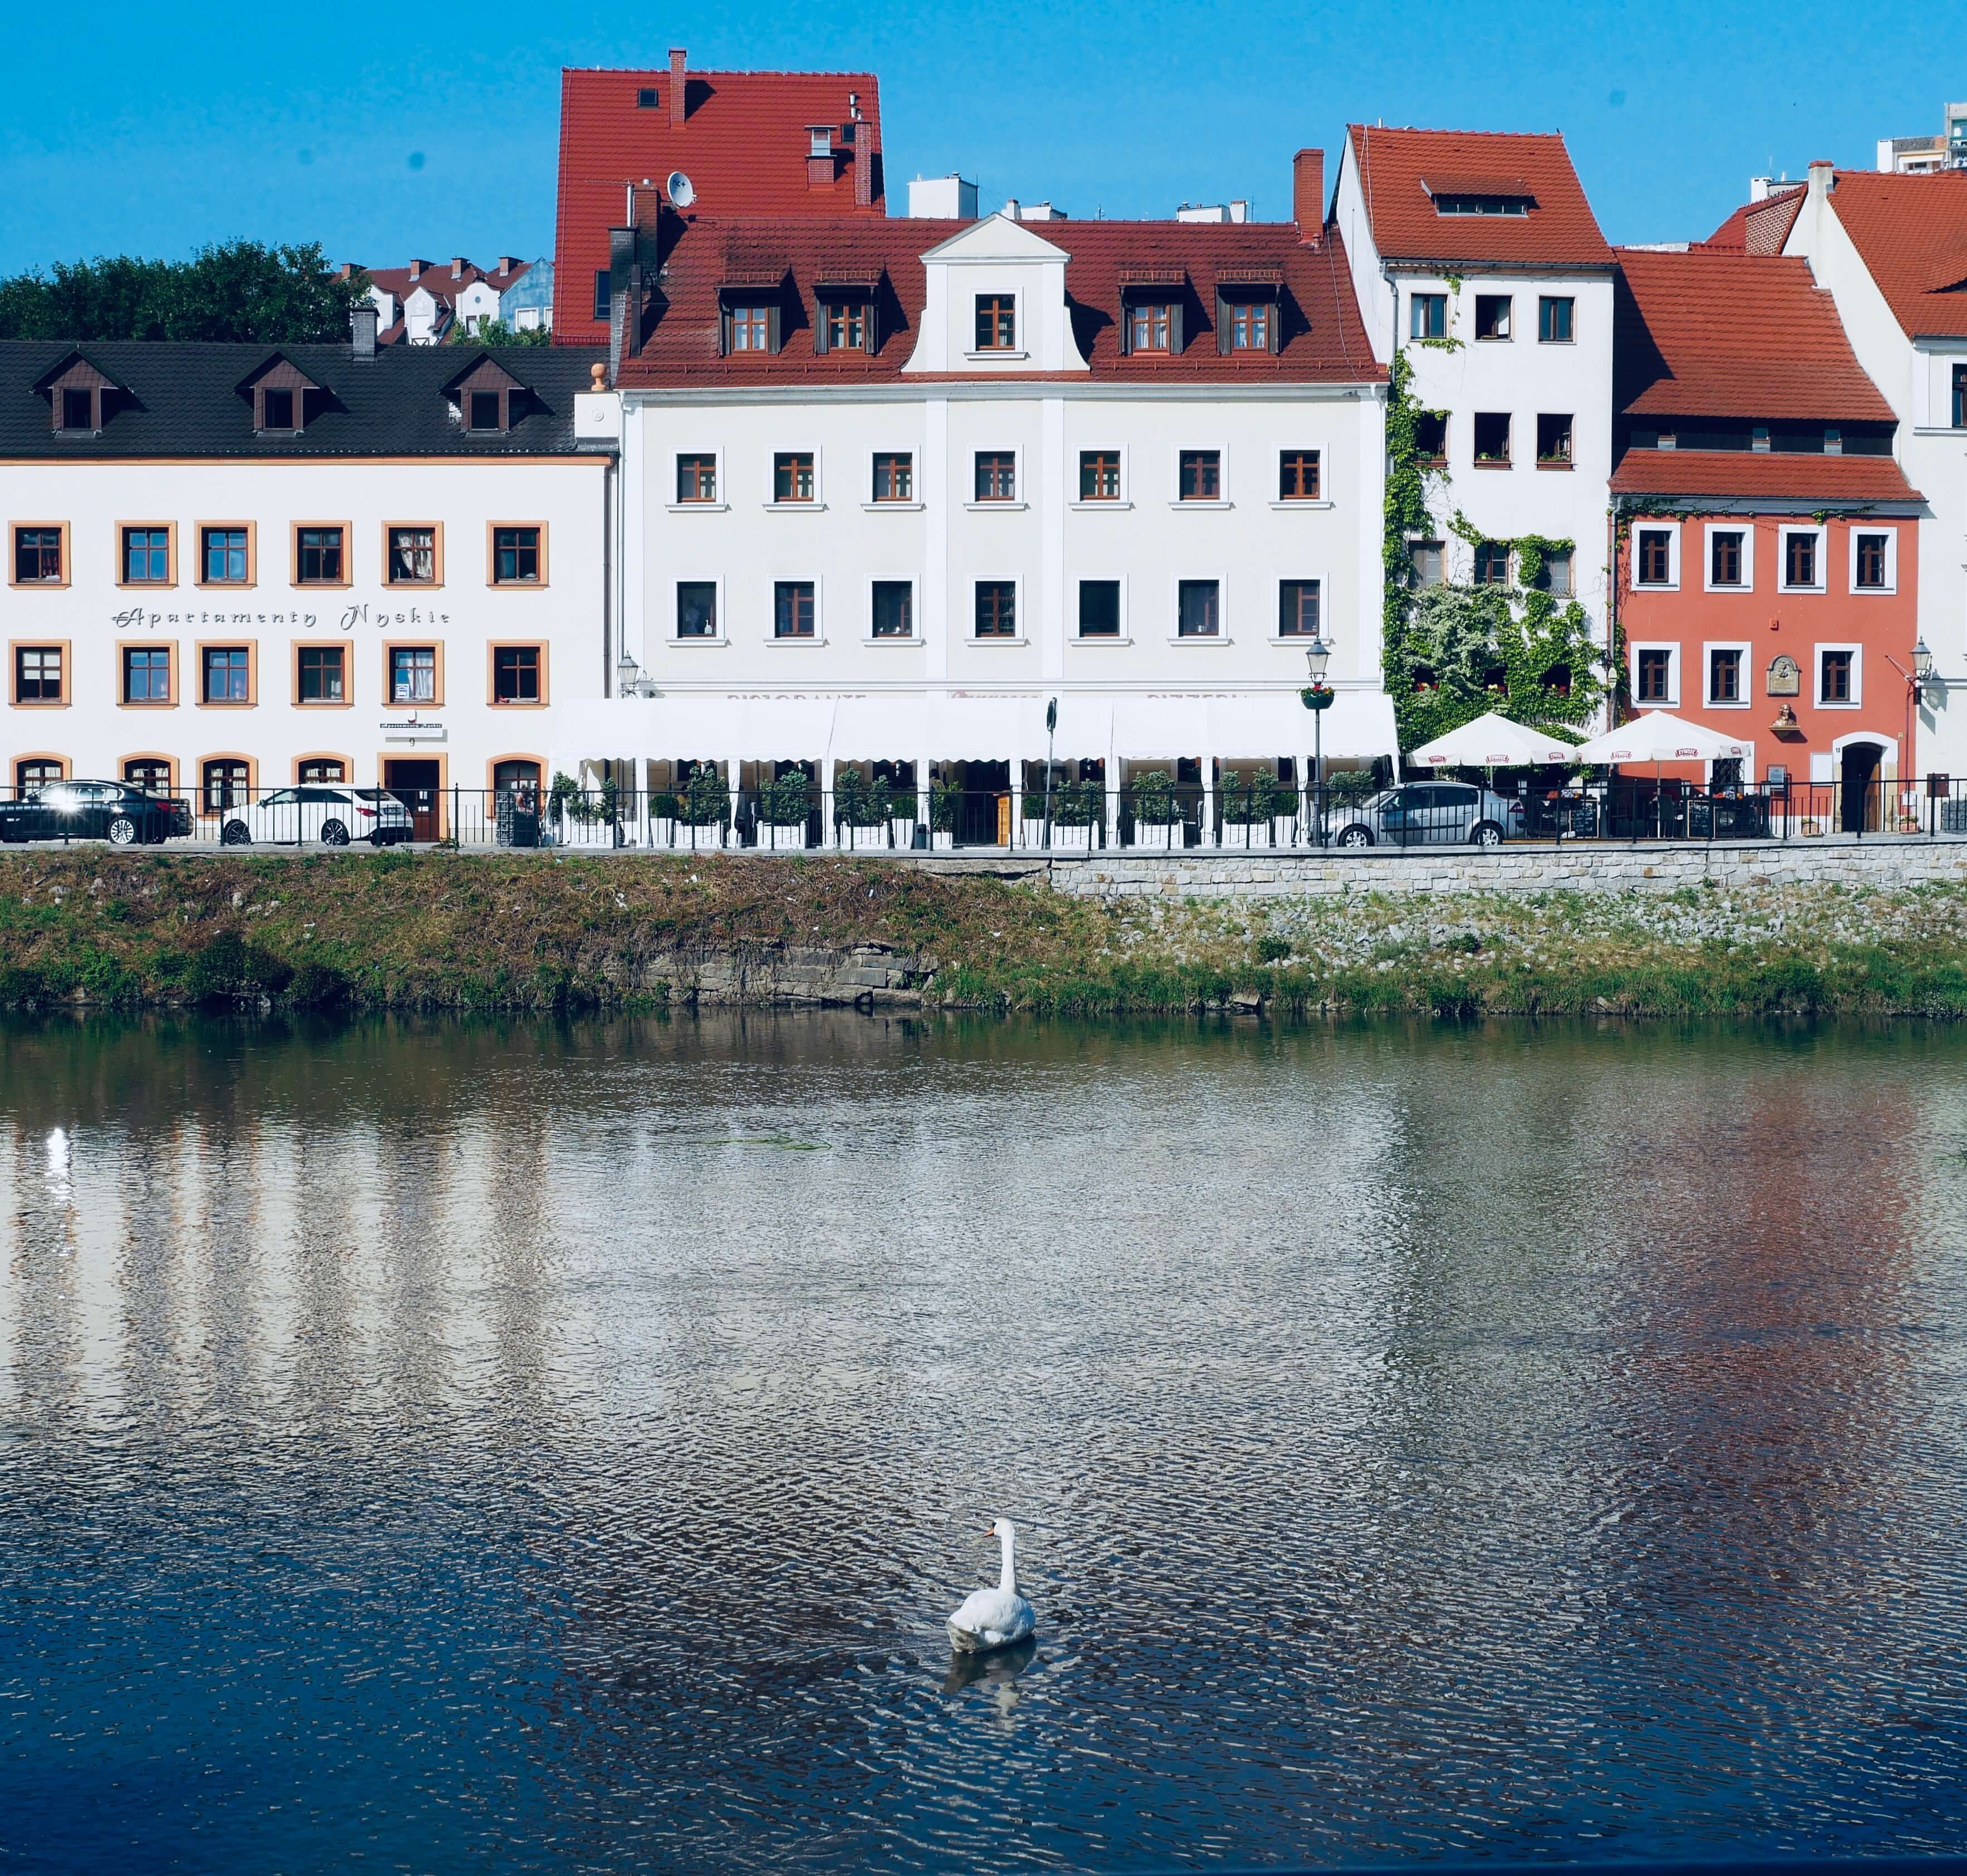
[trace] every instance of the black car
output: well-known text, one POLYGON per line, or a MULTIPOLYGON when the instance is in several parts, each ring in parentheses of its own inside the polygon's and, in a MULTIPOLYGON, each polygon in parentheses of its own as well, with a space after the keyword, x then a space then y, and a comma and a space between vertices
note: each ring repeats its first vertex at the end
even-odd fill
POLYGON ((118 845, 156 843, 192 831, 192 817, 187 803, 115 781, 71 780, 49 783, 24 799, 0 803, 0 842, 73 838, 101 838, 118 845))

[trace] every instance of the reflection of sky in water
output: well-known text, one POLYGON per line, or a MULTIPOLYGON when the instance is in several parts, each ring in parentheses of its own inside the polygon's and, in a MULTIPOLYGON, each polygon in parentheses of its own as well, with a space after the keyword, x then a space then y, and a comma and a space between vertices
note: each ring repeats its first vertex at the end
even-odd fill
POLYGON ((0 1845, 61 1862, 320 1868, 354 1847, 424 1868, 1160 1862, 1962 1847, 1961 1118, 1967 1037, 962 1028, 806 1018, 599 1026, 366 1027, 302 1041, 202 1028, 8 1031, 0 1097, 0 1845), (996 1566, 978 1532, 1000 1511, 1026 1522, 1020 1578, 1041 1619, 1035 1654, 952 1676, 942 1618, 996 1566))

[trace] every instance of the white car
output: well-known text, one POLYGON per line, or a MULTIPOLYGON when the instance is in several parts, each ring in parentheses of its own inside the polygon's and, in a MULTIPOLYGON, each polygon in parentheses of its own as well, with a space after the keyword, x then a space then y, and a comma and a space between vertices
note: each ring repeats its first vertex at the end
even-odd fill
POLYGON ((221 827, 222 844, 315 844, 341 848, 357 839, 379 848, 412 840, 414 825, 409 812, 396 796, 385 789, 318 783, 273 791, 256 802, 228 809, 221 827))

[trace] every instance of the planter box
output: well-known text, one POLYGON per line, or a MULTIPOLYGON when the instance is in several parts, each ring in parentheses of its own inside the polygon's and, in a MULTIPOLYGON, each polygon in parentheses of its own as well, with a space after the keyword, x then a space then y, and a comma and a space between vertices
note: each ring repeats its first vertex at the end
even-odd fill
POLYGON ((1093 828, 1090 825, 1072 826, 1055 825, 1052 830, 1052 850, 1055 852, 1085 853, 1092 851, 1093 828))
POLYGON ((1174 835, 1177 823, 1156 824, 1136 822, 1132 844, 1136 849, 1158 851, 1172 851, 1174 843, 1174 835))
POLYGON ((1294 816, 1274 819, 1271 823, 1271 844, 1274 848, 1288 848, 1296 844, 1298 824, 1297 818, 1294 816))
POLYGON ((896 851, 907 851, 912 845, 916 823, 912 817, 891 819, 888 824, 891 845, 896 851))
POLYGON ((862 852, 887 849, 888 831, 886 822, 873 825, 838 825, 836 830, 837 844, 844 851, 862 852))
POLYGON ((679 822, 676 831, 676 845, 691 850, 710 850, 720 848, 726 844, 727 830, 719 824, 702 825, 679 822))
POLYGON ((648 824, 648 844, 653 848, 666 848, 675 845, 677 822, 673 818, 651 819, 648 824))
POLYGON ((930 837, 931 851, 946 852, 953 851, 954 843, 953 831, 932 831, 930 837))
POLYGON ((1042 851, 1045 846, 1045 824, 1043 819, 1021 819, 1019 825, 1019 846, 1026 851, 1042 851))
POLYGON ((761 822, 757 831, 759 850, 774 851, 805 851, 807 840, 806 824, 803 822, 784 825, 761 822))
POLYGON ((612 821, 580 821, 569 817, 563 819, 557 836, 557 844, 571 848, 599 848, 612 849, 616 843, 616 825, 612 821))

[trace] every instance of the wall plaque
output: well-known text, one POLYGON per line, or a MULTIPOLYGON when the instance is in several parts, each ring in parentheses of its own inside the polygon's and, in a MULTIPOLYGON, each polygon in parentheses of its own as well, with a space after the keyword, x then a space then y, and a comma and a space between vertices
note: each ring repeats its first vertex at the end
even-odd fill
POLYGON ((1767 694, 1771 696, 1795 696, 1800 693, 1800 668, 1796 660, 1786 654, 1778 654, 1769 665, 1767 675, 1767 694))

